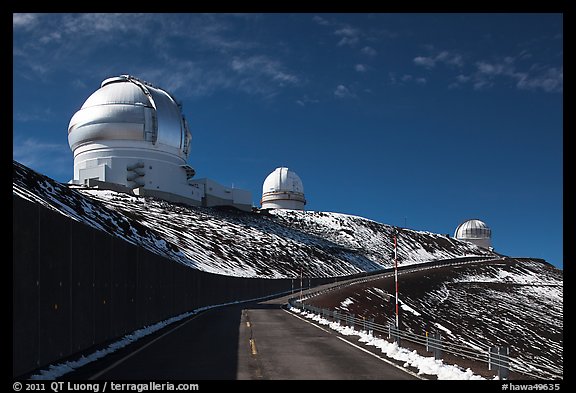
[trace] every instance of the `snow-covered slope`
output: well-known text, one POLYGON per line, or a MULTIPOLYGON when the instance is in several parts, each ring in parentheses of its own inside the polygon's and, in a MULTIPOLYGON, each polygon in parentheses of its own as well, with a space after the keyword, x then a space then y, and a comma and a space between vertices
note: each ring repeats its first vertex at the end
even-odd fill
MULTIPOLYGON (((287 211, 259 211, 247 213, 230 208, 205 208, 184 206, 148 197, 139 197, 107 190, 98 190, 61 184, 14 161, 13 168, 13 194, 44 206, 74 219, 179 262, 204 271, 235 276, 272 278, 299 277, 302 268, 304 276, 315 277, 339 276, 391 267, 390 255, 392 250, 391 232, 393 227, 359 217, 335 213, 287 211)), ((493 254, 474 245, 437 234, 401 229, 399 236, 399 257, 405 265, 439 259, 467 256, 489 256, 493 254)))
MULTIPOLYGON (((401 309, 400 328, 422 335, 426 331, 440 331, 446 341, 462 344, 474 348, 486 349, 488 345, 509 346, 511 356, 519 361, 512 366, 517 369, 546 378, 563 376, 563 276, 562 271, 541 260, 509 258, 459 266, 432 269, 399 276, 399 296, 401 309)), ((376 322, 386 325, 394 320, 394 283, 392 278, 350 287, 308 300, 315 306, 333 308, 342 311, 375 318, 376 322)))

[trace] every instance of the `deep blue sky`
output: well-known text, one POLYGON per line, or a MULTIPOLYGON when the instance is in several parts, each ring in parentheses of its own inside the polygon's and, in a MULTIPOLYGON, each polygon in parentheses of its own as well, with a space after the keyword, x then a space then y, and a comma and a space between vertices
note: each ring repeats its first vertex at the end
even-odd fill
POLYGON ((562 268, 563 214, 563 22, 561 14, 302 14, 15 14, 13 20, 13 158, 59 181, 66 182, 72 177, 73 158, 67 142, 68 121, 105 78, 128 73, 170 91, 181 102, 193 135, 190 163, 197 170, 197 177, 209 177, 227 185, 252 190, 254 204, 259 206, 263 179, 277 166, 288 166, 302 177, 309 210, 333 211, 363 216, 384 223, 451 235, 459 223, 468 218, 482 218, 492 229, 495 250, 511 256, 541 257, 562 268))

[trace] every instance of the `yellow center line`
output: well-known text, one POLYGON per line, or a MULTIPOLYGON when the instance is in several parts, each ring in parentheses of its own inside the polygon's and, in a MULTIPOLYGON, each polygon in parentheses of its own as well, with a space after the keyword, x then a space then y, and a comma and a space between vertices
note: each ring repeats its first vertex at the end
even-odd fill
POLYGON ((257 351, 255 341, 254 339, 250 339, 250 346, 252 355, 257 355, 257 351))

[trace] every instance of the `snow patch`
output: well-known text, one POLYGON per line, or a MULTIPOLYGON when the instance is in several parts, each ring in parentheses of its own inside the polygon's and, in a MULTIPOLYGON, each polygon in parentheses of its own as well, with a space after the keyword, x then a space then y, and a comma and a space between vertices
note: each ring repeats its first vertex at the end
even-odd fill
POLYGON ((181 320, 204 311, 230 305, 255 301, 262 300, 292 292, 288 291, 253 299, 235 301, 219 304, 206 306, 187 312, 139 329, 127 335, 112 343, 105 348, 94 352, 86 356, 81 356, 79 359, 51 365, 35 374, 30 377, 31 380, 53 380, 59 377, 75 370, 89 363, 93 362, 130 344, 163 328, 181 320))
POLYGON ((445 327, 439 323, 437 322, 435 322, 434 325, 435 326, 439 329, 443 331, 452 336, 454 336, 453 335, 452 331, 445 327))
POLYGON ((318 315, 307 312, 303 312, 297 308, 289 306, 290 311, 297 313, 322 325, 326 325, 331 329, 336 331, 343 335, 349 335, 360 336, 359 341, 371 346, 379 348, 383 354, 390 358, 403 362, 405 367, 411 366, 418 369, 418 374, 436 375, 438 379, 447 380, 483 380, 484 378, 475 374, 469 369, 465 370, 456 365, 448 365, 443 363, 443 360, 437 360, 432 357, 425 357, 418 354, 415 350, 411 351, 405 348, 399 346, 395 343, 391 343, 384 339, 374 337, 364 331, 358 331, 348 326, 343 326, 338 323, 327 320, 318 315))
POLYGON ((420 313, 409 306, 403 302, 400 302, 400 306, 402 310, 409 312, 415 315, 416 316, 421 316, 421 313, 420 313))
POLYGON ((353 300, 351 298, 347 298, 341 302, 340 307, 341 309, 345 309, 348 310, 348 306, 352 304, 353 304, 353 300))

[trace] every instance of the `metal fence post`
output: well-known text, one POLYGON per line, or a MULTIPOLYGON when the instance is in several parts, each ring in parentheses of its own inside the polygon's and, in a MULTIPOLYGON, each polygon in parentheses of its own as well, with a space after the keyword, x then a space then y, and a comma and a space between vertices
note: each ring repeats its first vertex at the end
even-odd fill
POLYGON ((400 345, 400 338, 399 329, 397 329, 393 323, 390 323, 388 326, 388 339, 393 338, 399 347, 400 345))
POLYGON ((498 374, 499 379, 507 379, 509 376, 509 347, 500 347, 496 346, 490 348, 489 355, 489 370, 496 370, 498 374))
POLYGON ((366 320, 367 329, 367 333, 369 336, 373 336, 374 334, 374 330, 373 332, 374 326, 374 318, 370 318, 366 320))
POLYGON ((490 347, 489 352, 489 370, 499 371, 500 359, 499 353, 500 351, 499 347, 495 346, 494 347, 490 347))
MULTIPOLYGON (((375 337, 375 333, 378 332, 378 337, 383 337, 385 326, 375 324, 375 317, 369 318, 361 314, 357 320, 354 313, 340 313, 335 309, 323 308, 304 303, 295 298, 292 298, 287 301, 292 307, 313 313, 316 315, 321 316, 329 321, 336 322, 341 326, 356 327, 361 328, 370 336, 375 337)), ((460 351, 452 346, 451 341, 448 341, 448 351, 452 353, 460 354, 465 357, 482 361, 488 363, 488 369, 496 373, 499 379, 504 380, 509 378, 510 370, 510 366, 509 347, 491 346, 487 347, 487 351, 476 348, 478 354, 471 354, 470 350, 464 348, 460 351)), ((388 339, 400 346, 401 344, 401 339, 421 344, 424 337, 425 348, 427 352, 431 352, 436 360, 442 359, 443 353, 443 339, 440 331, 435 331, 431 332, 425 331, 425 336, 411 333, 407 331, 402 334, 399 327, 395 326, 394 322, 390 322, 387 327, 388 333, 388 339)))
POLYGON ((434 346, 434 356, 436 360, 442 359, 442 339, 440 331, 435 333, 434 346))
POLYGON ((509 348, 507 347, 501 347, 499 352, 500 356, 500 360, 499 377, 501 379, 508 379, 509 375, 509 348))

